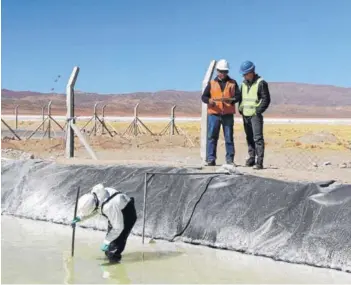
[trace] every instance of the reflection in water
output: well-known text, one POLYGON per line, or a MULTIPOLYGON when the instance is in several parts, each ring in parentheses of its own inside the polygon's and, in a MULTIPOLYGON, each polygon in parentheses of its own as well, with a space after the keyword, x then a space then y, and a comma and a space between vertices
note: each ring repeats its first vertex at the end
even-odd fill
POLYGON ((102 278, 106 279, 110 279, 111 283, 124 284, 131 284, 132 282, 128 275, 124 264, 121 263, 117 263, 112 266, 110 264, 110 266, 102 264, 101 265, 100 267, 102 271, 102 278))
MULTIPOLYGON (((131 284, 132 282, 128 276, 126 268, 129 264, 142 263, 141 271, 143 275, 144 269, 143 262, 149 261, 166 259, 182 255, 182 252, 168 251, 153 251, 149 252, 141 251, 137 251, 133 252, 124 253, 120 262, 113 263, 107 262, 100 264, 102 272, 102 277, 105 279, 109 279, 114 282, 118 284, 131 284)), ((104 260, 108 260, 106 257, 104 260)), ((101 260, 102 258, 98 258, 101 260)))
POLYGON ((64 252, 63 257, 63 265, 65 273, 64 276, 64 284, 74 284, 74 258, 71 257, 68 252, 64 252))
MULTIPOLYGON (((156 251, 140 251, 128 252, 123 254, 120 263, 124 264, 131 263, 143 262, 145 261, 158 260, 158 261, 174 257, 177 257, 183 254, 182 252, 172 251, 168 251, 164 250, 160 251, 154 250, 156 251)), ((107 266, 111 266, 116 264, 108 262, 104 264, 101 265, 107 266)), ((108 259, 103 259, 106 260, 108 259)))

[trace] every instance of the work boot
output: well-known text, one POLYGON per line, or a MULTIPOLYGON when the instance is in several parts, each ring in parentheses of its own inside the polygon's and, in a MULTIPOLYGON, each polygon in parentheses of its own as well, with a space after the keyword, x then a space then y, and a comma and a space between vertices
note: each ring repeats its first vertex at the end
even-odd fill
POLYGON ((253 168, 253 169, 258 170, 264 169, 263 168, 263 164, 259 163, 257 163, 253 168))
POLYGON ((122 258, 120 254, 116 254, 108 256, 109 262, 112 263, 119 263, 121 259, 122 258))
POLYGON ((248 167, 251 167, 255 165, 255 158, 250 158, 246 160, 246 164, 244 164, 248 167))
POLYGON ((206 166, 216 166, 216 162, 214 161, 208 161, 207 163, 206 161, 206 166))

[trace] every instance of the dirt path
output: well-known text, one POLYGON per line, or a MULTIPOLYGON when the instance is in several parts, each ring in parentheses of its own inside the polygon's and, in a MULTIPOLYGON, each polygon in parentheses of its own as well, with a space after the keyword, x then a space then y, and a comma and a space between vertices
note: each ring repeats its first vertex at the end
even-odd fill
MULTIPOLYGON (((2 157, 15 158, 20 158, 23 152, 30 153, 36 158, 53 160, 59 163, 100 164, 125 164, 164 165, 194 167, 200 168, 202 164, 200 157, 199 138, 192 138, 195 145, 194 147, 189 146, 189 142, 183 136, 175 136, 171 140, 167 137, 155 138, 146 136, 129 141, 119 137, 112 138, 104 137, 90 138, 90 144, 96 153, 99 160, 95 161, 91 159, 86 151, 77 140, 76 144, 75 159, 66 159, 64 155, 65 143, 63 139, 43 139, 23 141, 7 140, 2 140, 2 157)), ((283 180, 296 181, 316 181, 335 180, 341 183, 351 183, 351 151, 347 149, 330 149, 286 147, 281 147, 281 142, 276 139, 267 141, 265 163, 265 169, 257 171, 247 167, 243 167, 247 154, 247 147, 243 135, 237 135, 235 144, 236 150, 235 161, 238 165, 237 170, 244 173, 249 173, 260 176, 283 180)), ((206 167, 206 169, 216 170, 224 162, 225 150, 224 142, 220 140, 218 147, 218 167, 206 167)))

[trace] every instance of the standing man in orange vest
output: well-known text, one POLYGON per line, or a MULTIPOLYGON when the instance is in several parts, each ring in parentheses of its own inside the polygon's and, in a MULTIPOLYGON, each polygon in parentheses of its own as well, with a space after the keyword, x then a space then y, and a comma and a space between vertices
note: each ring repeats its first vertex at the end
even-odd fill
POLYGON ((207 166, 215 166, 217 157, 217 145, 221 124, 223 130, 225 142, 226 154, 226 163, 231 164, 235 166, 234 161, 235 151, 233 134, 235 107, 235 103, 240 101, 241 95, 240 89, 236 81, 228 76, 229 70, 229 63, 223 59, 218 61, 216 67, 217 73, 217 77, 209 82, 202 95, 202 102, 208 104, 208 135, 207 162, 207 166))

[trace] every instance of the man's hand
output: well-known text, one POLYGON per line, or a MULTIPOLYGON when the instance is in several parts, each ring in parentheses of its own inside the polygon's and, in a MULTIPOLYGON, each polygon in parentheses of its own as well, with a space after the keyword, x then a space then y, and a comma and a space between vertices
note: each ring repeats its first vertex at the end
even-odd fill
POLYGON ((76 217, 76 218, 72 220, 71 225, 73 228, 76 224, 77 223, 81 221, 81 218, 80 217, 76 217))
POLYGON ((107 244, 103 244, 100 248, 101 250, 105 252, 106 251, 107 251, 109 246, 107 244))
POLYGON ((238 110, 241 116, 242 114, 243 116, 243 109, 242 105, 239 105, 238 110))
POLYGON ((227 105, 230 104, 228 105, 232 104, 233 100, 233 98, 223 98, 223 103, 227 105))
POLYGON ((209 106, 213 106, 212 107, 216 106, 216 102, 212 99, 210 97, 209 102, 209 106))

